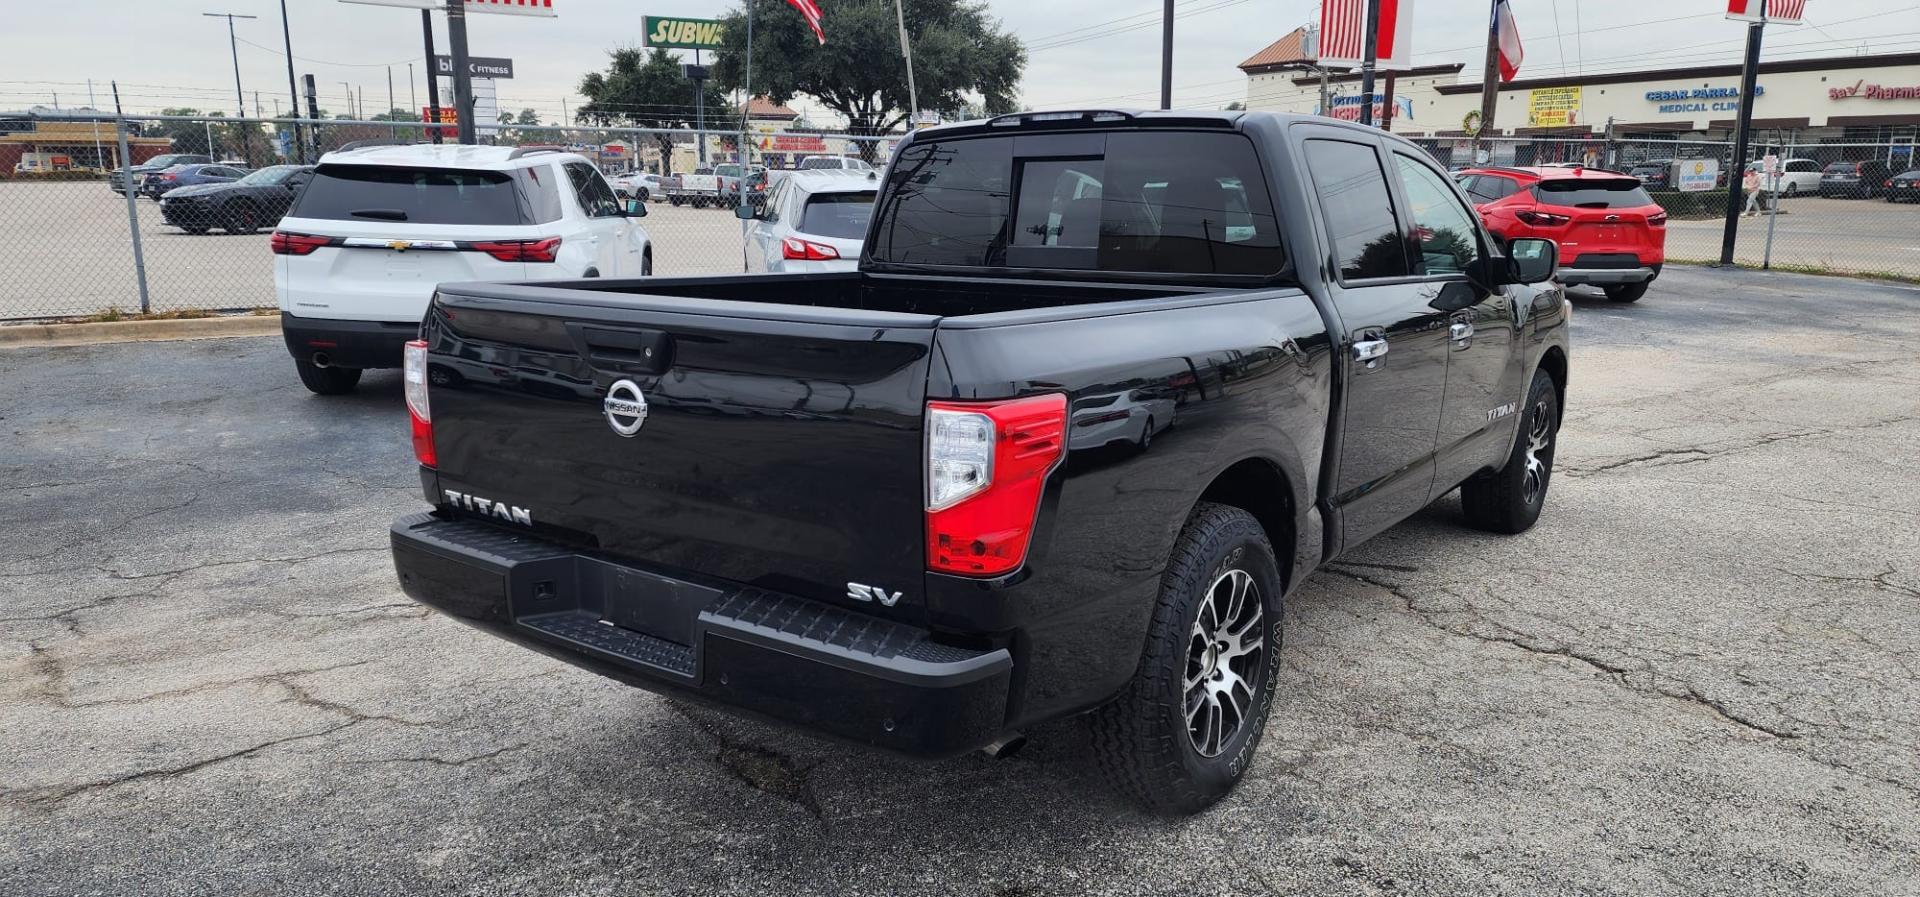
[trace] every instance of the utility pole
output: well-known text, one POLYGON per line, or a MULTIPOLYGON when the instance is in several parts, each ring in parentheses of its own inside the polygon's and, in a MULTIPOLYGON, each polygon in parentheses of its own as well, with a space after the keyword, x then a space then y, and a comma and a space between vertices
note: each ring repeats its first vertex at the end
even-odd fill
POLYGON ((918 125, 919 111, 910 44, 904 21, 903 0, 896 0, 896 10, 901 50, 905 63, 909 90, 910 110, 909 131, 918 125))
POLYGON ((1362 60, 1362 94, 1359 123, 1370 127, 1373 123, 1372 109, 1375 98, 1375 83, 1377 60, 1377 33, 1379 25, 1379 0, 1365 0, 1366 6, 1364 33, 1364 48, 1362 60))
POLYGON ((465 0, 447 0, 446 12, 448 24, 454 96, 453 101, 456 112, 458 140, 460 144, 471 145, 476 142, 474 115, 466 24, 465 0))
POLYGON ((1480 150, 1486 136, 1493 128, 1497 107, 1499 80, 1498 11, 1500 0, 1492 0, 1483 73, 1480 120, 1478 126, 1472 136, 1473 164, 1481 165, 1480 150))
MULTIPOLYGON (((287 12, 286 0, 280 0, 290 100, 290 115, 296 119, 300 118, 298 90, 296 84, 293 55, 291 51, 290 25, 287 12)), ((297 121, 292 126, 292 141, 297 153, 297 162, 306 163, 306 145, 301 136, 301 128, 297 121)))
POLYGON ((1746 52, 1740 90, 1735 147, 1727 179, 1728 183, 1723 238, 1719 263, 1722 267, 1734 265, 1739 215, 1741 211, 1744 174, 1750 139, 1753 105, 1766 13, 1766 1, 1761 0, 1762 20, 1750 23, 1748 27, 1746 52))
MULTIPOLYGON (((302 79, 305 89, 307 118, 316 124, 309 125, 308 134, 310 154, 317 160, 319 154, 320 127, 317 123, 319 115, 316 80, 312 74, 307 74, 302 79)), ((299 116, 297 107, 294 115, 299 116)))
POLYGON ((442 132, 439 126, 441 106, 438 85, 438 70, 433 37, 431 10, 422 9, 421 15, 428 76, 429 118, 434 126, 427 130, 434 145, 442 143, 442 132))
POLYGON ((233 23, 235 19, 257 19, 258 16, 227 13, 203 13, 203 16, 225 18, 229 26, 230 50, 232 57, 235 81, 237 109, 239 117, 243 118, 247 117, 246 113, 244 95, 241 85, 241 80, 237 57, 237 38, 235 34, 233 23))
POLYGON ((1164 0, 1163 11, 1161 85, 1161 97, 1160 108, 1164 110, 1171 108, 1172 92, 1172 66, 1174 15, 1175 0, 1164 0))
POLYGON ((395 100, 392 76, 392 65, 386 66, 387 83, 389 94, 389 101, 387 109, 387 113, 390 119, 395 108, 395 100))
POLYGON ((116 107, 116 128, 126 206, 131 244, 142 314, 148 313, 151 309, 136 202, 136 192, 131 169, 133 164, 127 139, 127 124, 125 119, 116 82, 110 82, 116 107))
POLYGON ((346 94, 347 101, 346 112, 346 117, 350 119, 357 119, 358 116, 353 107, 353 88, 350 82, 342 81, 341 83, 346 94))
POLYGON ((1390 71, 1386 74, 1384 94, 1382 102, 1382 111, 1381 128, 1386 131, 1391 131, 1394 109, 1394 101, 1396 82, 1396 72, 1390 71))
MULTIPOLYGON (((96 153, 93 166, 104 171, 108 168, 104 163, 104 155, 98 132, 99 123, 96 119, 91 125, 93 132, 96 153)), ((88 102, 89 108, 96 112, 98 111, 95 102, 93 85, 90 77, 87 82, 89 100, 88 102)))

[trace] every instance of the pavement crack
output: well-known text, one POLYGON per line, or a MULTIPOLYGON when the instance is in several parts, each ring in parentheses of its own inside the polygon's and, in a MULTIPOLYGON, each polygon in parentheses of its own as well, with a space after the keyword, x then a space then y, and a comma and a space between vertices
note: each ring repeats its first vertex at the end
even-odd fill
POLYGON ((1324 568, 1328 572, 1385 590, 1400 600, 1414 616, 1430 626, 1453 635, 1485 642, 1506 645, 1536 656, 1562 658, 1601 674, 1605 679, 1631 691, 1683 701, 1704 709, 1721 721, 1749 733, 1781 740, 1797 739, 1798 733, 1764 724, 1734 712, 1721 701, 1705 694, 1691 684, 1677 690, 1662 688, 1653 683, 1652 670, 1627 666, 1563 643, 1542 639, 1489 620, 1479 620, 1502 630, 1506 634, 1490 634, 1463 627, 1447 625, 1420 607, 1417 599, 1395 584, 1360 573, 1342 569, 1346 562, 1337 562, 1324 568), (1644 687, 1634 682, 1644 673, 1649 683, 1644 687))
POLYGON ((353 765, 374 765, 408 763, 422 763, 446 767, 461 767, 473 763, 495 758, 528 747, 527 742, 503 747, 494 750, 464 757, 448 758, 428 755, 347 761, 353 765))
POLYGON ((326 736, 358 724, 362 720, 350 719, 313 731, 272 739, 252 746, 177 766, 143 770, 111 778, 76 784, 0 791, 0 799, 19 800, 42 805, 58 804, 74 797, 139 782, 179 777, 226 762, 246 758, 277 746, 326 736))
POLYGON ((136 574, 103 568, 99 568, 111 578, 119 580, 138 580, 164 576, 170 576, 228 566, 251 564, 297 564, 321 558, 344 554, 389 551, 390 545, 332 549, 311 554, 286 557, 264 557, 209 561, 169 570, 136 574))
POLYGON ((716 762, 736 779, 751 788, 792 803, 806 810, 817 820, 825 821, 823 812, 811 787, 810 776, 816 764, 803 764, 787 755, 735 739, 723 730, 704 721, 675 704, 676 712, 714 740, 718 748, 716 762))

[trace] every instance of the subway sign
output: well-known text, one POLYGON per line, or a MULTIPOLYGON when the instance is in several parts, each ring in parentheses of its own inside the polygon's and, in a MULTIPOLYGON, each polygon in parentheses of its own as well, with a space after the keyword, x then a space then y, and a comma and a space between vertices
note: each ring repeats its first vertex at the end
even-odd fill
POLYGON ((652 48, 719 50, 723 46, 724 28, 723 22, 716 20, 653 16, 644 16, 643 20, 644 32, 643 45, 652 48))
MULTIPOLYGON (((1707 87, 1646 91, 1645 96, 1646 101, 1660 103, 1657 113, 1721 112, 1737 111, 1740 107, 1740 91, 1738 87, 1707 87)), ((1764 96, 1764 87, 1756 85, 1754 97, 1764 96)))

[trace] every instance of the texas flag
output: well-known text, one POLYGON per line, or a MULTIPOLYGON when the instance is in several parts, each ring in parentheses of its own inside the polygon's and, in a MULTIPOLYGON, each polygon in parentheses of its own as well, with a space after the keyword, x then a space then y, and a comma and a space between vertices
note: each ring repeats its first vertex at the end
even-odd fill
POLYGON ((1803 17, 1806 0, 1728 0, 1727 18, 1741 21, 1786 24, 1799 24, 1803 17))
POLYGON ((1496 0, 1493 13, 1492 27, 1496 37, 1501 82, 1507 82, 1514 80, 1524 56, 1523 46, 1509 5, 1508 0, 1496 0))
POLYGON ((822 12, 813 0, 786 0, 789 4, 799 11, 815 35, 820 45, 825 42, 822 26, 822 12))

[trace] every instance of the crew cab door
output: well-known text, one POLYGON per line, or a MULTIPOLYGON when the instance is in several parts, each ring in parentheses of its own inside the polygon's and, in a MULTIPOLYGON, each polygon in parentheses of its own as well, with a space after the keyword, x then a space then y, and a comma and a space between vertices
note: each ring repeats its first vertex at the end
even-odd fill
POLYGON ((594 246, 594 263, 601 277, 638 276, 641 267, 639 250, 630 238, 632 226, 617 195, 598 172, 585 163, 569 162, 565 166, 570 182, 574 188, 577 202, 587 219, 588 238, 594 246))
POLYGON ((1513 301, 1504 287, 1490 288, 1467 276, 1476 261, 1488 252, 1477 220, 1452 185, 1429 161, 1396 149, 1390 153, 1401 196, 1402 217, 1412 226, 1408 242, 1415 274, 1422 278, 1420 294, 1428 307, 1445 316, 1447 353, 1445 385, 1436 450, 1436 475, 1430 498, 1443 494, 1483 467, 1498 465, 1509 450, 1521 391, 1514 339, 1517 326, 1513 301))
POLYGON ((1427 503, 1434 478, 1434 461, 1449 351, 1447 315, 1432 306, 1431 286, 1415 273, 1406 238, 1409 229, 1398 211, 1378 143, 1346 129, 1305 128, 1304 155, 1314 184, 1334 262, 1330 293, 1343 330, 1338 340, 1345 373, 1332 501, 1339 507, 1344 544, 1353 545, 1407 517, 1427 503))

